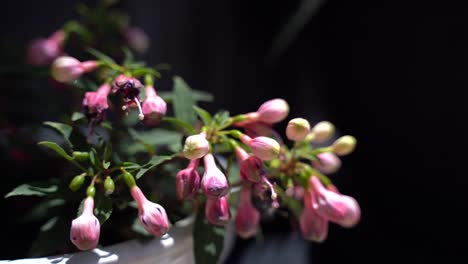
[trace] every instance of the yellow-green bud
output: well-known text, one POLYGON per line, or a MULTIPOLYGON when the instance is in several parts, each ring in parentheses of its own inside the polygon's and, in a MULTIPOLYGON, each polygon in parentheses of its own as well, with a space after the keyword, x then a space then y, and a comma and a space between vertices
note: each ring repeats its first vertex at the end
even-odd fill
POLYGON ((104 187, 106 195, 109 195, 113 193, 115 189, 115 184, 111 177, 109 176, 107 176, 104 182, 104 187))
POLYGON ((329 139, 333 134, 335 130, 335 129, 334 125, 330 122, 326 121, 322 121, 318 123, 312 128, 313 139, 311 139, 315 142, 320 143, 325 141, 329 139))
POLYGON ((87 191, 86 192, 88 197, 94 197, 96 192, 96 190, 94 186, 92 185, 90 185, 87 189, 87 191))
POLYGON ((78 161, 87 161, 89 158, 89 154, 88 152, 84 152, 74 151, 72 154, 74 159, 78 161))
POLYGON ((294 118, 289 121, 286 130, 286 134, 287 138, 293 141, 300 141, 304 139, 306 137, 310 130, 310 125, 308 121, 306 119, 302 118, 294 118))
POLYGON ((87 173, 82 173, 82 174, 75 176, 72 180, 69 185, 70 190, 72 190, 74 192, 78 190, 83 184, 85 180, 86 174, 87 173))
POLYGON ((197 159, 201 158, 207 154, 209 150, 209 143, 206 139, 204 135, 200 134, 196 134, 198 135, 193 135, 186 138, 185 145, 184 144, 183 154, 186 158, 191 160, 193 159, 197 159))
POLYGON ((348 154, 352 152, 355 148, 357 142, 355 137, 348 135, 339 138, 333 143, 331 147, 333 152, 339 156, 343 156, 348 154))

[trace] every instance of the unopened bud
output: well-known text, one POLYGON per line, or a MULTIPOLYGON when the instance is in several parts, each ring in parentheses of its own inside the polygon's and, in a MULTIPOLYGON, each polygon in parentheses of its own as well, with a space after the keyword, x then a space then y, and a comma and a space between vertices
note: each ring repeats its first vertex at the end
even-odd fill
POLYGON ((286 117, 289 113, 289 106, 287 102, 285 100, 277 98, 278 99, 273 99, 266 102, 261 105, 257 111, 258 116, 258 120, 270 124, 279 122, 286 118, 286 117))
POLYGON ((140 222, 146 231, 157 237, 161 237, 169 231, 170 227, 170 223, 167 216, 165 209, 160 205, 152 202, 147 199, 141 190, 138 186, 133 186, 130 190, 132 196, 136 202, 139 209, 139 216, 140 222))
POLYGON ((94 70, 97 66, 96 61, 81 62, 75 58, 68 56, 62 56, 55 59, 51 67, 51 74, 54 79, 60 82, 66 83, 71 82, 79 78, 83 73, 88 72, 94 70))
POLYGON ((84 152, 74 151, 72 154, 74 159, 78 161, 87 161, 89 158, 89 154, 88 152, 84 152))
POLYGON ((80 250, 87 250, 94 249, 97 245, 99 240, 100 234, 100 225, 99 220, 95 217, 93 213, 94 207, 94 199, 90 197, 87 197, 84 202, 83 207, 83 211, 81 215, 72 221, 70 233, 70 239, 73 244, 80 250))
POLYGON ((334 125, 330 122, 326 121, 321 121, 314 126, 311 131, 312 132, 311 136, 314 137, 311 139, 315 142, 320 143, 324 142, 329 139, 333 134, 335 130, 335 129, 334 125))
POLYGON ((306 119, 302 118, 295 118, 289 121, 287 126, 286 131, 287 138, 293 141, 300 141, 304 139, 306 137, 310 130, 310 125, 308 121, 306 119))
POLYGON ((209 223, 219 226, 224 226, 228 222, 231 217, 231 215, 228 203, 226 197, 221 197, 218 199, 207 199, 206 204, 205 211, 205 215, 209 223))
POLYGON ((200 160, 196 159, 191 161, 187 168, 179 171, 176 176, 176 195, 179 200, 189 199, 193 199, 197 193, 200 185, 200 177, 197 171, 197 167, 200 160))
POLYGON ((83 184, 85 180, 86 174, 87 173, 82 173, 82 174, 75 176, 72 180, 69 185, 70 190, 72 190, 74 192, 78 190, 83 184))
POLYGON ((347 135, 339 138, 333 143, 332 147, 332 151, 336 154, 340 156, 342 156, 352 153, 355 148, 357 142, 355 137, 347 135))
POLYGON ((334 153, 326 152, 325 153, 321 153, 317 155, 318 161, 313 161, 312 164, 314 167, 324 173, 329 174, 336 172, 341 166, 341 162, 340 158, 335 155, 334 153))
POLYGON ((115 189, 115 184, 111 177, 109 176, 107 176, 104 182, 104 187, 106 195, 109 195, 113 193, 115 189))
POLYGON ((204 135, 200 134, 196 134, 198 135, 194 135, 187 137, 183 150, 183 155, 188 159, 197 159, 201 158, 207 154, 209 150, 209 143, 206 139, 204 135))
POLYGON ((217 199, 224 196, 228 193, 229 189, 228 183, 226 177, 220 169, 216 166, 214 158, 212 154, 208 154, 204 156, 204 174, 201 183, 201 187, 205 195, 210 199, 217 199))
POLYGON ((275 140, 271 138, 261 136, 251 139, 247 145, 249 146, 253 154, 263 160, 271 160, 277 158, 279 154, 280 148, 280 147, 279 143, 275 140))

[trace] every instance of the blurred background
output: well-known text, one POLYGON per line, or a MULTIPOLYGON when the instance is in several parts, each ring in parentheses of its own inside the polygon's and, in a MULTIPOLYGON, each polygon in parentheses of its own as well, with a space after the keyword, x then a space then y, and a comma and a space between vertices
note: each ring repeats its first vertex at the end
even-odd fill
MULTIPOLYGON (((287 221, 264 221, 264 246, 254 240, 244 241, 237 239, 227 263, 328 263, 373 261, 378 263, 402 261, 454 260, 468 257, 467 231, 465 214, 468 209, 467 140, 467 36, 468 30, 467 7, 464 1, 336 1, 332 0, 258 1, 128 1, 122 0, 117 6, 130 15, 132 24, 141 27, 151 38, 151 47, 143 58, 152 64, 169 63, 172 67, 159 84, 160 90, 169 90, 171 75, 181 75, 192 88, 214 93, 216 101, 202 105, 211 111, 226 109, 235 114, 255 110, 267 99, 278 97, 286 99, 291 107, 290 117, 305 117, 313 123, 326 119, 336 124, 339 133, 355 135, 359 145, 353 154, 344 158, 343 168, 331 178, 341 191, 356 198, 363 211, 361 224, 349 231, 332 224, 326 243, 316 244, 303 241, 297 233, 292 232, 287 221)), ((51 106, 41 102, 52 95, 51 91, 25 90, 20 86, 26 81, 2 74, 2 92, 0 98, 0 119, 2 131, 2 172, 1 197, 21 182, 61 172, 37 160, 41 153, 33 148, 14 147, 34 145, 33 139, 27 138, 27 123, 40 122, 56 115, 54 111, 69 102, 59 101, 51 106)), ((16 1, 2 1, 0 52, 2 73, 16 60, 30 39, 48 35, 70 18, 77 17, 75 5, 78 1, 16 1)), ((27 250, 25 245, 34 239, 38 226, 20 225, 16 219, 27 209, 27 202, 0 199, 2 233, 0 251, 0 259, 20 258, 27 250)), ((286 127, 284 122, 277 126, 281 132, 286 127)))

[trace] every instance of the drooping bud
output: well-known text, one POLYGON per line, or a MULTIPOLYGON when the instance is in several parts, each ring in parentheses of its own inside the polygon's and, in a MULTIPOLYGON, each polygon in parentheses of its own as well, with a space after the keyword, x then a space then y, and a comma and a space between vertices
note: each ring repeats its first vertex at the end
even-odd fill
POLYGON ((354 151, 356 144, 356 138, 352 136, 348 135, 338 138, 332 145, 332 151, 336 154, 340 156, 343 156, 349 154, 354 151))
POLYGON ((83 100, 82 105, 85 110, 86 114, 89 119, 96 119, 96 121, 102 121, 104 115, 104 111, 108 109, 108 105, 107 98, 110 91, 110 85, 106 83, 101 85, 97 91, 93 92, 86 92, 83 100))
POLYGON ((124 103, 123 110, 127 110, 134 106, 138 107, 139 113, 139 119, 142 120, 144 119, 144 116, 139 97, 140 90, 143 86, 138 79, 121 74, 115 78, 112 84, 112 92, 121 94, 124 103))
POLYGON ((259 182, 263 173, 264 175, 263 164, 262 160, 255 156, 249 155, 245 150, 240 147, 235 147, 235 151, 239 165, 240 172, 240 176, 243 181, 252 182, 259 182))
POLYGON ((82 174, 75 176, 72 180, 69 185, 69 189, 73 191, 74 192, 78 190, 83 184, 85 180, 86 174, 87 173, 82 173, 82 174))
POLYGON ((248 158, 243 161, 240 165, 240 175, 243 180, 247 180, 251 182, 259 182, 261 179, 261 175, 264 174, 263 165, 263 163, 261 159, 255 156, 249 156, 248 158))
POLYGON ((227 198, 223 196, 217 199, 208 199, 206 200, 205 211, 205 215, 209 223, 219 226, 224 226, 230 220, 231 216, 230 210, 228 205, 227 198))
POLYGON ((355 199, 349 196, 344 195, 336 193, 325 188, 320 181, 315 175, 310 178, 310 185, 315 197, 315 204, 313 204, 314 208, 320 216, 344 227, 349 228, 355 225, 359 222, 360 218, 361 212, 359 205, 355 199))
POLYGON ((148 48, 150 43, 149 38, 145 32, 140 28, 136 27, 129 27, 124 31, 124 36, 130 48, 131 48, 139 53, 144 53, 146 52, 148 48))
POLYGON ((52 64, 51 69, 51 74, 54 79, 60 82, 66 83, 71 82, 77 79, 84 73, 89 72, 93 70, 97 67, 97 62, 93 61, 81 62, 75 58, 68 56, 62 56, 57 58, 56 58, 52 64))
POLYGON ((317 242, 322 242, 326 239, 328 232, 328 220, 319 215, 313 205, 315 202, 315 198, 311 190, 307 190, 304 194, 304 208, 301 214, 299 219, 300 229, 303 236, 306 239, 317 242))
POLYGON ((208 153, 209 149, 209 143, 206 139, 204 134, 202 133, 203 134, 198 134, 190 136, 186 138, 183 150, 183 155, 188 159, 199 159, 206 155, 208 153))
POLYGON ((186 169, 181 170, 177 173, 176 178, 176 195, 179 200, 189 199, 193 199, 196 195, 198 191, 200 184, 200 177, 197 171, 197 167, 199 163, 199 159, 192 159, 186 169))
POLYGON ((106 195, 109 195, 113 193, 115 189, 115 184, 111 177, 109 176, 107 176, 104 182, 104 187, 106 195))
POLYGON ((286 131, 287 138, 293 141, 300 141, 304 139, 306 137, 310 130, 310 126, 309 122, 305 119, 303 118, 294 118, 289 121, 287 126, 286 131))
POLYGON ((312 137, 312 141, 319 143, 325 142, 327 140, 332 136, 335 130, 335 129, 334 125, 330 122, 326 121, 322 121, 318 123, 312 128, 310 136, 312 137))
POLYGON ((94 207, 94 199, 91 197, 87 197, 84 202, 83 207, 83 211, 81 215, 72 221, 71 229, 70 234, 70 240, 78 249, 83 250, 88 250, 96 248, 99 240, 100 232, 100 225, 99 220, 95 217, 93 213, 94 207))
POLYGON ((235 227, 237 234, 241 237, 245 239, 249 238, 253 236, 257 233, 260 220, 260 214, 258 210, 253 206, 251 199, 251 189, 244 186, 241 191, 239 203, 237 213, 235 220, 235 227))
POLYGON ((145 123, 149 125, 154 125, 159 124, 160 120, 165 116, 167 108, 166 102, 159 96, 157 94, 153 86, 146 86, 146 98, 143 104, 142 108, 145 119, 145 123))
POLYGON ((222 171, 216 166, 215 161, 213 155, 209 153, 204 156, 204 174, 201 182, 201 186, 204 193, 209 199, 218 199, 223 196, 224 196, 228 193, 229 189, 228 183, 226 178, 222 171))
POLYGON ((264 122, 270 124, 279 122, 285 119, 289 113, 289 106, 287 102, 285 100, 277 98, 278 99, 273 99, 266 102, 261 105, 257 111, 258 115, 258 121, 264 122))
POLYGON ((246 135, 242 135, 240 138, 243 143, 249 146, 253 154, 263 160, 271 160, 277 158, 280 150, 280 146, 278 142, 271 138, 261 136, 252 139, 246 135))
POLYGON ((326 153, 321 153, 317 155, 318 161, 313 161, 312 164, 314 167, 324 173, 329 174, 336 172, 341 166, 341 161, 339 157, 338 158, 335 154, 328 152, 324 152, 326 153))
POLYGON ((139 209, 139 218, 140 222, 146 231, 157 237, 160 237, 167 233, 170 227, 170 225, 165 209, 157 203, 150 202, 144 195, 141 190, 138 186, 133 186, 130 190, 132 196, 136 202, 139 209))
POLYGON ((63 54, 63 50, 62 47, 65 35, 62 30, 58 30, 52 34, 49 38, 42 38, 36 39, 31 42, 28 47, 27 54, 27 61, 30 65, 37 66, 42 66, 49 65, 56 58, 63 54))

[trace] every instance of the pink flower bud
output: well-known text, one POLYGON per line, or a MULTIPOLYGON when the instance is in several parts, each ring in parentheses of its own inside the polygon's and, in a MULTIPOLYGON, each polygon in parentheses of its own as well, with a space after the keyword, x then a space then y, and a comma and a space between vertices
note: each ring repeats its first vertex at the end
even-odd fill
POLYGON ((258 210, 254 207, 251 201, 251 189, 244 186, 242 189, 236 217, 235 220, 235 228, 238 235, 243 238, 246 239, 253 236, 257 233, 260 220, 260 214, 258 210))
POLYGON ((91 197, 87 197, 84 202, 82 215, 72 221, 71 229, 70 234, 70 240, 78 249, 83 250, 88 250, 96 248, 99 240, 100 232, 100 225, 99 220, 95 217, 93 213, 94 207, 94 199, 91 197))
POLYGON ((61 30, 54 32, 54 34, 48 38, 42 38, 36 39, 31 42, 28 47, 27 54, 27 61, 30 65, 37 66, 42 66, 49 65, 52 61, 63 53, 62 46, 64 38, 64 32, 61 30))
POLYGON ((73 57, 67 56, 61 56, 54 60, 51 70, 52 77, 56 80, 60 82, 70 82, 75 80, 79 78, 84 72, 83 68, 81 66, 81 62, 73 57))
POLYGON ((204 132, 200 134, 198 134, 190 136, 186 138, 183 150, 183 155, 188 159, 197 159, 201 158, 207 154, 209 150, 209 142, 206 140, 204 132))
POLYGON ((224 196, 228 193, 229 189, 228 183, 226 178, 222 171, 216 166, 215 161, 213 155, 209 153, 204 156, 204 174, 201 182, 201 186, 204 193, 209 199, 217 199, 224 196))
POLYGON ((125 32, 124 35, 129 47, 136 51, 140 53, 144 53, 146 52, 148 48, 150 43, 149 38, 145 32, 140 28, 136 27, 128 27, 125 32))
POLYGON ((312 176, 310 179, 310 184, 311 188, 314 193, 315 201, 314 207, 317 211, 318 214, 324 218, 329 220, 342 226, 348 228, 353 226, 359 222, 361 213, 359 205, 355 199, 349 196, 339 194, 329 190, 327 190, 316 176, 312 176))
POLYGON ((246 135, 242 135, 240 139, 245 144, 249 146, 253 154, 263 160, 271 160, 279 157, 280 146, 278 142, 271 138, 261 136, 252 139, 246 135))
POLYGON ((253 122, 245 125, 244 128, 245 134, 253 138, 260 136, 263 136, 272 138, 276 140, 280 143, 282 143, 283 142, 281 137, 271 126, 271 124, 267 124, 262 122, 253 122))
POLYGON ((146 98, 144 102, 142 107, 143 113, 145 117, 145 122, 149 125, 155 125, 159 123, 161 119, 165 116, 167 108, 166 103, 160 96, 158 96, 153 86, 146 86, 146 98))
POLYGON ((139 210, 139 216, 140 222, 146 231, 157 237, 160 237, 167 233, 170 227, 170 225, 165 209, 157 203, 150 202, 143 194, 139 187, 133 186, 130 191, 132 196, 136 202, 138 206, 139 210))
POLYGON ((318 161, 313 161, 312 164, 314 167, 324 173, 329 174, 336 172, 341 166, 341 161, 339 157, 338 158, 335 154, 328 152, 324 152, 326 153, 321 153, 317 155, 318 161))
POLYGON ((289 121, 287 126, 286 131, 287 138, 293 141, 300 141, 304 139, 306 137, 310 130, 310 126, 309 122, 305 119, 301 118, 295 118, 289 121))
POLYGON ((245 150, 240 147, 236 147, 235 151, 239 165, 240 171, 240 176, 243 181, 251 182, 255 183, 260 181, 262 173, 263 175, 264 173, 262 160, 257 157, 249 155, 245 150))
POLYGON ((260 121, 271 124, 279 122, 286 118, 286 117, 289 113, 289 106, 285 100, 281 99, 272 99, 262 104, 257 111, 258 117, 258 121, 260 121))
POLYGON ((264 174, 263 165, 263 163, 261 159, 255 156, 249 156, 249 157, 242 162, 241 161, 240 168, 240 175, 243 180, 247 180, 251 182, 259 182, 261 179, 261 175, 264 174))
POLYGON ((322 242, 326 239, 328 232, 328 221, 317 213, 316 209, 313 206, 315 199, 312 192, 309 190, 304 193, 304 208, 301 214, 299 219, 300 229, 303 236, 306 239, 317 242, 322 242))
POLYGON ((81 62, 75 58, 68 56, 62 56, 55 59, 51 67, 51 74, 54 79, 60 82, 66 83, 73 81, 77 79, 84 73, 89 72, 93 70, 97 67, 97 63, 94 61, 81 62))
POLYGON ((97 91, 93 92, 86 92, 83 100, 82 105, 85 109, 88 115, 88 117, 101 119, 104 111, 108 109, 107 97, 110 91, 110 85, 106 83, 101 85, 97 91))
POLYGON ((209 223, 219 226, 224 226, 230 220, 231 216, 231 215, 228 203, 226 197, 221 197, 218 199, 207 199, 205 207, 205 215, 209 223))
POLYGON ((138 79, 121 74, 115 78, 112 84, 112 92, 121 94, 123 99, 124 104, 122 108, 123 110, 127 110, 136 105, 139 111, 139 119, 142 120, 144 119, 144 116, 140 101, 138 95, 139 97, 140 90, 143 86, 138 79))
POLYGON ((193 160, 191 160, 187 168, 179 171, 176 176, 176 190, 177 198, 181 200, 188 199, 193 199, 196 195, 200 185, 200 177, 197 171, 197 167, 199 162, 198 158, 193 160))

